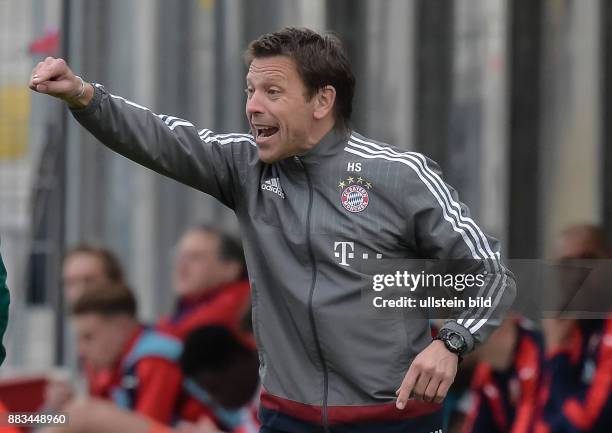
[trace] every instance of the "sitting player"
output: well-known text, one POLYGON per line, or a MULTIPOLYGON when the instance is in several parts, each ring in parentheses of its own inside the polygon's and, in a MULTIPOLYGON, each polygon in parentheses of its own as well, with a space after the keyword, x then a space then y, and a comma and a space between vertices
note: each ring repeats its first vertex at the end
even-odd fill
POLYGON ((200 328, 191 333, 186 340, 184 351, 180 358, 180 364, 187 378, 186 387, 194 398, 212 409, 212 417, 204 417, 193 423, 181 422, 173 429, 136 413, 126 411, 101 400, 90 400, 74 402, 66 408, 70 422, 65 426, 49 428, 43 433, 222 433, 257 433, 259 425, 256 416, 259 393, 258 358, 249 341, 222 327, 213 326, 200 328))
MULTIPOLYGON (((608 314, 606 318, 579 320, 572 318, 544 319, 543 324, 546 341, 546 357, 544 368, 543 385, 540 396, 539 416, 536 433, 607 433, 612 431, 612 315, 608 314)), ((609 250, 605 244, 602 232, 599 228, 589 225, 577 225, 568 228, 562 232, 557 244, 556 257, 560 262, 566 261, 589 260, 586 264, 599 260, 609 258, 609 250)), ((597 301, 604 305, 609 298, 609 293, 597 301)), ((608 290, 609 280, 601 284, 605 294, 608 290)), ((583 291, 581 300, 586 296, 583 291)))
POLYGON ((528 321, 509 317, 502 324, 491 336, 489 340, 479 349, 478 354, 481 361, 476 368, 472 381, 472 390, 474 401, 472 409, 463 427, 463 433, 531 433, 534 423, 543 352, 541 335, 532 329, 528 321))
POLYGON ((180 341, 145 327, 136 318, 136 301, 131 291, 124 286, 110 285, 85 292, 77 299, 72 307, 73 321, 77 335, 79 352, 86 363, 96 369, 110 371, 109 382, 105 388, 105 394, 97 396, 111 400, 121 407, 135 411, 165 424, 170 424, 176 416, 176 409, 182 386, 182 376, 177 361, 181 351, 180 341))

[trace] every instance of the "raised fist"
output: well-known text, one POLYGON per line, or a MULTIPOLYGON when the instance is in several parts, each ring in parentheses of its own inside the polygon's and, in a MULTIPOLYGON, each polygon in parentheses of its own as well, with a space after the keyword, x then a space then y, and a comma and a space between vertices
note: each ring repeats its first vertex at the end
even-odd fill
POLYGON ((73 107, 86 106, 93 95, 93 91, 92 86, 86 83, 79 77, 75 75, 64 60, 51 57, 47 57, 44 61, 39 63, 33 70, 30 78, 29 87, 33 90, 37 92, 50 95, 63 100, 73 107))

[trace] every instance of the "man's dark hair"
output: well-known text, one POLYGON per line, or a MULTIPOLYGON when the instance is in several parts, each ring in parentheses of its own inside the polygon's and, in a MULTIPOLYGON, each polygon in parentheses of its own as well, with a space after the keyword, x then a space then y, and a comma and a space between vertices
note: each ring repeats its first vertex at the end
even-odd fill
POLYGON ((217 372, 222 371, 228 367, 232 366, 251 353, 251 350, 241 343, 235 334, 223 326, 206 326, 195 329, 187 336, 179 362, 182 372, 188 377, 194 377, 204 372, 217 372))
POLYGON ((355 81, 347 55, 339 38, 330 32, 321 34, 306 28, 287 27, 279 31, 263 35, 250 43, 245 53, 245 61, 248 66, 256 58, 262 58, 280 55, 289 57, 295 61, 298 72, 307 90, 307 99, 311 99, 318 91, 328 85, 333 86, 336 91, 335 112, 336 125, 341 128, 348 129, 352 112, 352 104, 354 95, 355 81))
POLYGON ((119 284, 123 284, 125 281, 125 274, 118 258, 108 249, 87 244, 80 244, 68 250, 64 257, 64 262, 72 256, 80 254, 91 255, 96 257, 103 263, 104 271, 110 281, 119 284))
POLYGON ((99 314, 103 316, 126 315, 135 318, 137 310, 137 304, 134 296, 131 290, 126 286, 122 284, 105 284, 97 287, 93 287, 81 294, 72 306, 72 312, 73 316, 78 316, 88 314, 99 314))
POLYGON ((246 267, 244 253, 240 240, 220 228, 210 224, 201 223, 195 226, 192 230, 200 231, 205 233, 214 235, 219 241, 219 257, 226 262, 235 262, 240 264, 245 271, 246 267))

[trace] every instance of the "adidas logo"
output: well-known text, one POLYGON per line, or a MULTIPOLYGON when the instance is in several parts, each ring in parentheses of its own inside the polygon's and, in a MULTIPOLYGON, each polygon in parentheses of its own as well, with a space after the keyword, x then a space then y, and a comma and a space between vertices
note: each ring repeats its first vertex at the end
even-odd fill
POLYGON ((280 185, 279 178, 272 178, 265 181, 261 184, 261 189, 264 190, 272 192, 278 195, 282 198, 284 199, 285 197, 284 193, 280 185))

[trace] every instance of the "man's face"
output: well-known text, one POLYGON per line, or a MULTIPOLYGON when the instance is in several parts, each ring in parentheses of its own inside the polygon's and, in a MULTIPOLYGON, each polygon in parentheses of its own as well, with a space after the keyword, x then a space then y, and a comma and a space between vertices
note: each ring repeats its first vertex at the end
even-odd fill
POLYGON ((273 56, 264 58, 256 58, 251 63, 246 77, 247 89, 246 114, 258 147, 259 157, 263 162, 270 163, 307 151, 313 144, 308 142, 314 120, 314 98, 306 99, 307 93, 303 82, 298 73, 295 62, 287 56, 273 56))
POLYGON ((199 230, 194 230, 185 234, 178 244, 174 276, 174 286, 177 293, 182 296, 200 293, 206 293, 210 289, 214 289, 225 282, 228 264, 221 260, 219 253, 219 238, 214 234, 199 230))
POLYGON ((107 317, 96 313, 87 313, 73 317, 77 337, 79 354, 86 363, 97 369, 104 369, 112 367, 119 359, 129 336, 126 332, 124 316, 111 316, 107 317))
POLYGON ((109 282, 101 259, 93 254, 83 253, 76 253, 69 256, 65 261, 63 267, 63 277, 64 294, 68 304, 72 304, 87 289, 93 287, 98 287, 109 282))

